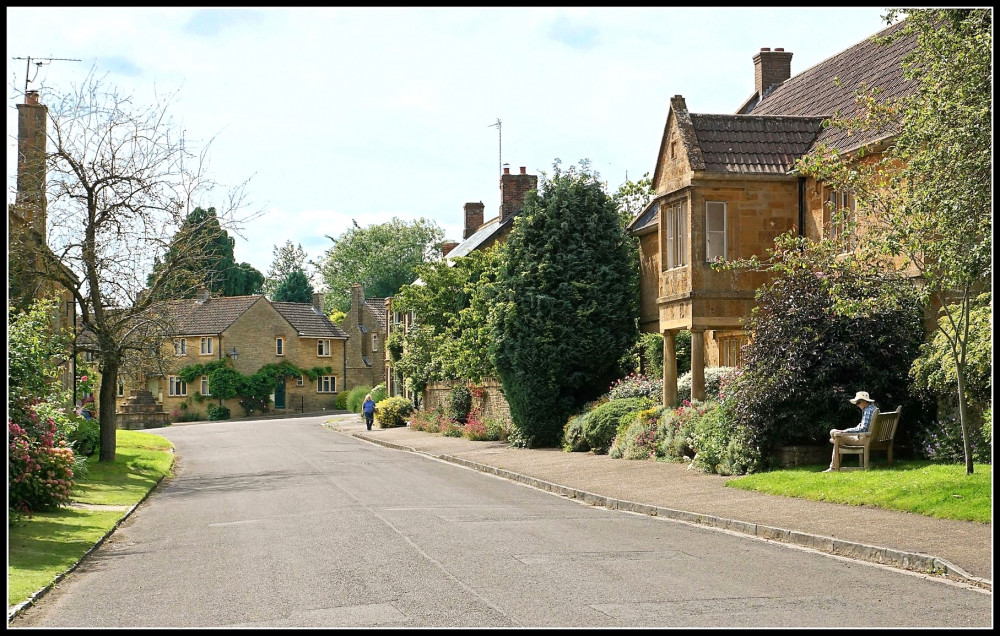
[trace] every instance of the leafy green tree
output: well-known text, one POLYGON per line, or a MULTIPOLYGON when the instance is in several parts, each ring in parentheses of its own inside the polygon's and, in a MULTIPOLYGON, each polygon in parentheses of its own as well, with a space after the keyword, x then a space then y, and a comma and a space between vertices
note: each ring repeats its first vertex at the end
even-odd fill
POLYGON ((367 296, 373 298, 394 296, 404 284, 412 283, 417 278, 416 267, 421 264, 439 259, 444 232, 434 221, 422 218, 408 222, 394 217, 390 222, 362 227, 353 221, 353 226, 336 238, 328 236, 334 244, 324 254, 318 267, 327 290, 326 295, 327 310, 334 309, 346 312, 350 307, 350 287, 357 282, 364 287, 367 296))
POLYGON ((831 125, 848 129, 899 130, 888 149, 880 156, 857 159, 826 150, 799 163, 802 170, 839 188, 852 189, 865 230, 859 241, 859 251, 873 258, 888 258, 899 267, 919 273, 925 297, 941 310, 937 330, 948 342, 955 370, 955 390, 965 443, 967 474, 973 473, 966 397, 968 346, 972 337, 970 317, 976 298, 988 287, 992 271, 992 9, 929 9, 891 9, 886 21, 905 15, 905 22, 894 37, 915 37, 916 46, 904 62, 904 75, 914 83, 914 93, 896 102, 886 102, 873 93, 860 93, 859 98, 867 107, 857 119, 833 119, 831 125))
POLYGON ((652 179, 647 171, 637 182, 626 180, 612 196, 621 217, 622 223, 627 225, 644 209, 655 196, 655 189, 652 183, 652 179))
POLYGON ((296 269, 303 271, 309 278, 307 255, 301 245, 293 245, 292 240, 287 240, 282 246, 274 245, 273 252, 273 261, 268 271, 262 288, 264 293, 273 300, 273 296, 279 285, 296 269))
POLYGON ((186 218, 173 238, 162 259, 156 258, 147 280, 149 285, 169 269, 170 275, 166 276, 157 298, 165 300, 195 297, 198 287, 204 287, 217 296, 236 296, 260 293, 264 280, 264 275, 247 263, 237 263, 234 254, 235 240, 221 227, 214 206, 207 209, 196 207, 186 218), (188 263, 183 266, 176 265, 183 259, 188 263))
POLYGON ((305 274, 301 269, 296 269, 291 271, 275 290, 272 300, 279 302, 293 302, 308 303, 312 302, 312 295, 314 291, 305 274))
POLYGON ((523 214, 514 222, 497 275, 491 350, 520 442, 528 446, 557 446, 568 417, 581 405, 601 395, 614 380, 624 375, 620 363, 637 339, 638 287, 638 259, 635 241, 627 235, 613 200, 606 192, 586 160, 563 171, 556 160, 552 179, 545 178, 541 190, 528 193, 523 214))
POLYGON ((8 306, 8 409, 11 414, 24 414, 26 405, 36 399, 65 402, 57 396, 59 389, 60 361, 64 362, 69 348, 69 335, 55 330, 55 316, 59 309, 57 299, 41 299, 31 303, 26 312, 19 311, 12 306, 8 306))

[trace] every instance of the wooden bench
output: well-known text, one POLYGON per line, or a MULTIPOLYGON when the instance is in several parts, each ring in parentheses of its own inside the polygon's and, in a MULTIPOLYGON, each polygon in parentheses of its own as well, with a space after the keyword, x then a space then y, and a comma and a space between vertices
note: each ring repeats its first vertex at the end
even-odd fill
MULTIPOLYGON (((894 411, 882 413, 877 408, 872 416, 868 433, 852 434, 861 439, 857 442, 853 441, 837 441, 834 446, 834 452, 840 454, 839 465, 844 455, 853 454, 859 455, 859 469, 867 470, 870 466, 872 451, 886 451, 889 465, 893 465, 893 447, 894 437, 901 413, 901 406, 894 411)), ((857 468, 844 468, 841 463, 841 470, 853 470, 857 468)))

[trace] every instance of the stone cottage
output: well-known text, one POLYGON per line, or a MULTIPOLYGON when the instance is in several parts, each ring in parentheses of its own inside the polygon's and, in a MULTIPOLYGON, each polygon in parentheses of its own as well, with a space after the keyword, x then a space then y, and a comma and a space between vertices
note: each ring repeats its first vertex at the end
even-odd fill
POLYGON ((366 298, 364 288, 359 283, 351 286, 351 306, 341 324, 341 328, 348 336, 346 355, 346 391, 358 386, 373 387, 385 381, 385 346, 387 326, 386 321, 386 298, 366 298))

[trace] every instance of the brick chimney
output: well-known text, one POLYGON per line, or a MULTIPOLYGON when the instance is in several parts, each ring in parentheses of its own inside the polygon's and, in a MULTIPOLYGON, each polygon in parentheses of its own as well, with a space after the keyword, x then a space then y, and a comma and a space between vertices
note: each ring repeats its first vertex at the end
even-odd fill
POLYGON ((324 314, 324 304, 325 294, 320 292, 312 293, 312 305, 319 313, 324 314))
POLYGON ((485 205, 481 202, 469 202, 464 205, 464 218, 465 222, 463 235, 463 239, 470 236, 483 224, 484 218, 484 211, 485 205))
POLYGON ((759 100, 763 100, 773 87, 782 83, 791 77, 791 52, 785 52, 783 48, 775 48, 773 52, 768 48, 761 48, 760 52, 753 57, 755 69, 755 89, 759 100))
POLYGON ((511 216, 519 212, 523 209, 525 197, 529 191, 537 189, 538 176, 526 174, 526 167, 522 166, 518 175, 511 175, 508 168, 504 167, 504 172, 501 178, 501 195, 500 218, 501 223, 511 216))
POLYGON ((211 296, 209 289, 204 286, 199 286, 195 292, 195 298, 196 304, 202 304, 210 300, 211 296))
POLYGON ((453 249, 459 245, 459 243, 455 241, 446 241, 441 244, 442 254, 443 257, 447 256, 453 249))
POLYGON ((16 206, 26 224, 40 230, 44 239, 46 224, 46 200, 45 195, 46 173, 46 125, 47 107, 40 104, 38 91, 30 90, 25 93, 24 104, 17 104, 18 116, 18 138, 16 206))

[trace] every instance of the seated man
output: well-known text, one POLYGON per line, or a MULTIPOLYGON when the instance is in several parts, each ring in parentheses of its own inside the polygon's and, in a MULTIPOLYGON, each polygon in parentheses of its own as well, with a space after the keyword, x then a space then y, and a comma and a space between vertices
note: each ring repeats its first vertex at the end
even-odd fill
POLYGON ((861 423, 849 429, 831 429, 830 434, 830 440, 834 445, 831 463, 829 468, 823 472, 840 471, 840 461, 839 446, 843 443, 857 443, 861 441, 859 433, 867 433, 870 427, 872 417, 877 407, 866 391, 858 391, 855 397, 849 401, 856 405, 862 412, 861 423))

